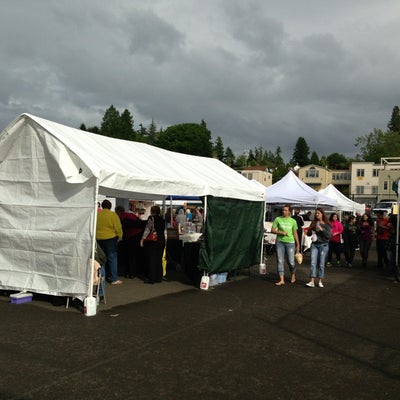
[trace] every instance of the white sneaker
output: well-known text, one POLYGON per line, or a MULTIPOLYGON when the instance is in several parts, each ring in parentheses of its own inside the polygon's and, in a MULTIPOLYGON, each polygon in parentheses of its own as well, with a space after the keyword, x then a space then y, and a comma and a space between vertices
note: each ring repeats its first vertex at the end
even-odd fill
POLYGON ((311 281, 305 284, 307 285, 305 286, 312 287, 314 288, 315 286, 314 282, 311 281))
POLYGON ((323 288, 324 286, 322 282, 319 282, 318 285, 320 288, 323 288))

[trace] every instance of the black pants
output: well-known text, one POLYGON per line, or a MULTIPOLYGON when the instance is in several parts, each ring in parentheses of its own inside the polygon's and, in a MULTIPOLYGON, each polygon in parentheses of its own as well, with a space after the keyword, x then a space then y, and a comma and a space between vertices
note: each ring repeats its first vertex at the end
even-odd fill
POLYGON ((389 262, 387 252, 386 246, 387 240, 377 239, 376 241, 376 245, 378 260, 378 268, 383 268, 384 266, 388 266, 389 262))
POLYGON ((360 253, 362 260, 362 266, 365 267, 367 267, 366 266, 368 259, 369 252, 371 245, 372 240, 360 240, 360 253))
POLYGON ((139 268, 141 260, 140 253, 142 252, 142 248, 140 246, 140 242, 141 236, 137 235, 130 238, 124 240, 119 243, 119 275, 124 275, 130 277, 137 276, 139 272, 139 268))
POLYGON ((162 261, 163 254, 165 246, 165 240, 160 240, 156 242, 145 242, 144 247, 145 255, 146 273, 148 280, 152 282, 161 282, 163 274, 162 261))
POLYGON ((336 242, 330 241, 329 244, 328 256, 327 260, 328 262, 332 262, 332 257, 333 253, 335 254, 337 263, 338 262, 340 262, 340 258, 342 249, 342 245, 340 242, 336 242))
POLYGON ((353 262, 354 257, 355 253, 355 250, 357 246, 358 242, 351 242, 353 241, 346 242, 345 240, 344 247, 344 252, 346 261, 348 264, 352 264, 353 262))

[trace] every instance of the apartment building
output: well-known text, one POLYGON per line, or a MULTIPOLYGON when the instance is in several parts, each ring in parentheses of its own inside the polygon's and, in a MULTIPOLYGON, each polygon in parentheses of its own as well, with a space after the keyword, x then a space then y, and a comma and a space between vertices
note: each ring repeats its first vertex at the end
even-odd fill
POLYGON ((396 200, 397 196, 392 189, 393 181, 398 182, 400 178, 400 157, 389 157, 387 158, 382 158, 380 164, 369 162, 353 162, 348 170, 330 170, 326 168, 312 164, 302 167, 298 171, 298 175, 301 180, 316 190, 320 190, 331 184, 351 199, 359 203, 373 204, 384 199, 396 200))
POLYGON ((352 177, 350 189, 350 198, 355 201, 360 203, 373 204, 379 200, 379 182, 383 168, 382 165, 371 162, 353 162, 351 165, 351 173, 352 177))
POLYGON ((351 181, 351 172, 348 170, 331 170, 327 168, 317 165, 311 164, 306 166, 305 166, 298 169, 298 177, 305 183, 310 186, 315 190, 319 191, 319 190, 323 189, 330 184, 332 184, 339 190, 346 195, 348 195, 351 181))
POLYGON ((271 185, 272 185, 272 174, 268 169, 267 167, 263 166, 250 166, 238 171, 249 180, 254 180, 262 184, 267 187, 271 185))
POLYGON ((397 200, 397 195, 392 188, 393 182, 398 182, 400 178, 400 157, 388 157, 386 158, 382 158, 380 164, 361 162, 352 163, 352 178, 351 192, 354 197, 354 200, 360 202, 362 198, 365 203, 374 203, 384 199, 391 200, 397 200))

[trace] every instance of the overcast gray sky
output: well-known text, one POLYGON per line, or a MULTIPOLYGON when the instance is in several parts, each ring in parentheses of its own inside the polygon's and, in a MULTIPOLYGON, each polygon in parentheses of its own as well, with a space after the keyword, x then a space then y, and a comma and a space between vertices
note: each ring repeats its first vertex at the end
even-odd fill
POLYGON ((162 0, 70 0, 66 1, 36 0, 1 0, 0 27, 0 80, 0 126, 1 130, 21 113, 26 112, 77 128, 83 122, 87 125, 100 125, 105 110, 112 104, 121 111, 127 108, 133 115, 136 129, 154 119, 159 128, 181 123, 206 121, 214 140, 221 135, 225 147, 229 146, 237 154, 260 146, 273 152, 280 145, 285 161, 289 161, 298 137, 304 137, 311 149, 321 156, 337 152, 350 156, 356 155, 355 138, 370 133, 374 128, 385 129, 394 105, 400 105, 400 50, 400 0, 162 0))

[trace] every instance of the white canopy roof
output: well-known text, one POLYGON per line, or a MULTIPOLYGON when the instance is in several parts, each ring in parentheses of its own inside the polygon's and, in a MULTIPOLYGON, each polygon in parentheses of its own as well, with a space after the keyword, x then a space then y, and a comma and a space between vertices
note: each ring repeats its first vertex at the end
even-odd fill
POLYGON ((340 192, 333 184, 329 184, 326 188, 319 191, 319 192, 330 198, 336 199, 337 203, 336 209, 340 211, 347 211, 355 213, 356 212, 365 213, 365 204, 360 204, 353 201, 340 192))
POLYGON ((337 202, 336 200, 328 197, 316 191, 302 181, 290 170, 284 177, 274 184, 266 188, 266 202, 272 204, 272 203, 287 204, 294 204, 306 207, 328 206, 332 207, 336 206, 337 202))
POLYGON ((262 201, 264 193, 249 182, 246 178, 223 163, 216 159, 189 155, 172 152, 142 143, 116 139, 72 128, 28 114, 22 114, 8 126, 2 134, 3 144, 7 135, 18 131, 23 126, 33 132, 42 132, 43 140, 54 141, 52 148, 57 152, 59 165, 68 183, 82 183, 94 175, 99 181, 99 192, 105 195, 124 198, 145 198, 150 199, 161 198, 173 194, 178 195, 201 196, 208 195, 254 201, 262 201))

